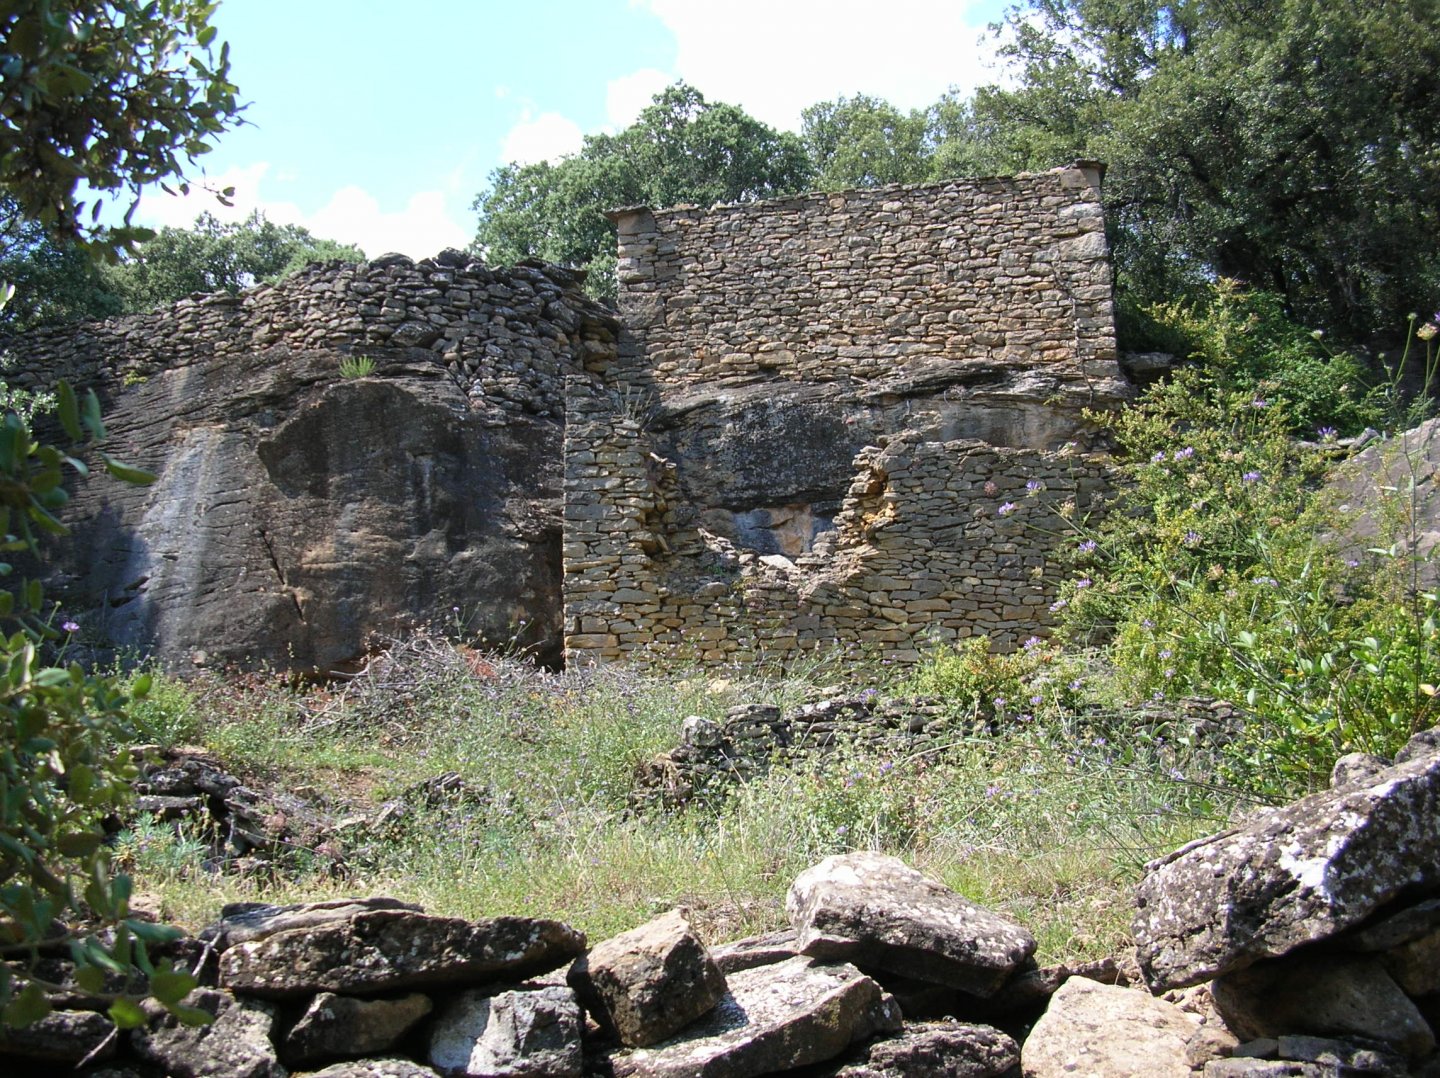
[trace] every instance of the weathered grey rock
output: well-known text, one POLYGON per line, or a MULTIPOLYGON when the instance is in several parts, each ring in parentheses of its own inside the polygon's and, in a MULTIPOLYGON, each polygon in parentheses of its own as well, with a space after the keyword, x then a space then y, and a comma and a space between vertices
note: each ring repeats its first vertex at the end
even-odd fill
POLYGON ((832 856, 800 874, 787 894, 786 905, 802 954, 852 962, 864 969, 874 968, 957 988, 979 996, 990 996, 1036 949, 1030 932, 959 895, 892 857, 866 852, 832 856))
POLYGON ((1417 1009, 1374 957, 1321 954, 1285 958, 1254 965, 1222 976, 1212 983, 1213 999, 1229 1026, 1240 1038, 1279 1037, 1298 1033, 1333 1037, 1358 1036, 1388 1044, 1412 1060, 1420 1058, 1436 1049, 1435 1035, 1417 1009))
POLYGON ((448 986, 462 987, 499 977, 518 978, 554 968, 584 951, 584 935, 555 920, 503 917, 473 922, 431 916, 400 910, 378 910, 311 928, 290 929, 233 946, 220 957, 221 984, 240 992, 272 998, 287 998, 322 991, 357 994, 448 986))
POLYGON ((667 1042, 614 1055, 610 1061, 615 1078, 694 1078, 751 1078, 833 1058, 853 1044, 881 1031, 894 1032, 901 1026, 898 1011, 875 982, 848 964, 824 965, 804 956, 739 972, 729 977, 729 995, 707 1016, 667 1042))
POLYGON ((1440 754, 1440 727, 1431 727, 1412 736, 1396 755, 1394 762, 1399 765, 1413 760, 1440 754))
POLYGON ((437 1071, 404 1058, 384 1058, 342 1062, 332 1065, 318 1071, 307 1073, 303 1078, 442 1078, 437 1071))
POLYGON ((1285 807, 1258 815, 1242 828, 1199 840, 1149 865, 1138 889, 1134 931, 1142 973, 1154 989, 1189 985, 1327 937, 1358 924, 1404 892, 1440 888, 1440 756, 1426 756, 1388 769, 1369 783, 1317 793, 1285 807))
POLYGON ((481 1078, 579 1078, 583 1064, 581 1039, 582 1015, 574 992, 564 987, 549 987, 531 991, 510 991, 491 995, 482 990, 464 993, 441 1013, 430 1034, 428 1061, 445 1075, 481 1078))
POLYGON ((270 1039, 277 1015, 273 1005, 256 1000, 237 998, 226 992, 199 988, 184 1001, 215 1016, 212 1024, 201 1026, 184 1026, 167 1013, 157 1017, 146 1027, 131 1032, 131 1051, 142 1060, 159 1065, 173 1078, 286 1078, 287 1071, 281 1065, 270 1039))
POLYGON ((651 1045, 668 1037, 713 1008, 725 994, 725 978, 690 927, 686 910, 673 910, 641 926, 602 942, 573 964, 567 978, 589 1013, 624 1045, 633 1047, 651 1045))
POLYGON ((1072 978, 1059 988, 1046 1011, 1025 1040, 1021 1053, 1025 1078, 1069 1078, 1077 1074, 1103 1075, 1108 1078, 1190 1078, 1193 1069, 1188 1047, 1199 1027, 1199 1021, 1179 1008, 1139 990, 1102 985, 1082 978, 1072 978))
POLYGON ((1260 1059, 1236 1059, 1211 1060, 1204 1067, 1203 1078, 1335 1078, 1335 1072, 1320 1065, 1302 1062, 1269 1061, 1260 1059))
POLYGON ((824 1073, 823 1078, 908 1078, 924 1075, 928 1078, 1001 1078, 1012 1073, 1020 1061, 1020 1050, 1013 1038, 994 1027, 956 1022, 937 1022, 908 1026, 897 1036, 873 1042, 862 1051, 861 1058, 824 1073))
POLYGON ((412 993, 397 999, 361 999, 324 992, 314 998, 303 1015, 285 1035, 279 1046, 282 1059, 292 1067, 324 1060, 372 1055, 388 1051, 410 1030, 434 1008, 431 1000, 423 994, 412 993))
POLYGON ((325 670, 363 655, 367 634, 431 622, 437 612, 463 603, 469 630, 501 645, 520 627, 520 643, 559 656, 562 379, 593 348, 613 350, 615 321, 579 293, 536 270, 499 271, 549 299, 491 321, 497 306, 459 281, 453 303, 408 293, 403 268, 376 262, 365 268, 325 270, 323 298, 310 289, 314 276, 107 323, 28 336, 17 344, 49 381, 62 372, 103 395, 111 450, 159 475, 153 486, 81 485, 67 514, 74 532, 57 553, 67 608, 100 617, 115 641, 183 670, 197 660, 325 670), (342 379, 340 361, 363 353, 376 363, 370 378, 342 379), (403 319, 390 323, 359 289, 389 293, 403 319), (471 362, 466 367, 428 346, 447 329, 460 336, 449 344, 471 362))
POLYGON ((1309 1036, 1291 1036, 1277 1038, 1276 1056, 1284 1060, 1319 1063, 1333 1068, 1343 1074, 1361 1074, 1383 1076, 1387 1078, 1408 1078, 1410 1071, 1408 1063, 1402 1056, 1347 1041, 1309 1036))
POLYGON ((710 953, 718 968, 727 976, 738 971, 783 961, 797 955, 796 934, 793 929, 783 929, 775 932, 736 940, 711 948, 710 953))
POLYGON ((1344 755, 1337 759, 1332 769, 1330 783, 1332 789, 1371 781, 1390 766, 1390 762, 1374 755, 1356 752, 1344 755))
POLYGON ((114 1043, 102 1048, 114 1032, 114 1026, 106 1016, 95 1012, 58 1010, 23 1028, 0 1025, 0 1059, 18 1059, 59 1064, 76 1064, 98 1051, 94 1060, 103 1061, 115 1055, 114 1043))
POLYGON ((321 902, 286 905, 275 905, 263 903, 237 903, 222 907, 220 920, 202 930, 199 937, 211 944, 220 952, 236 944, 264 938, 282 931, 313 928, 347 921, 358 914, 379 910, 400 910, 423 913, 420 906, 385 897, 372 897, 360 899, 340 899, 321 902))
POLYGON ((1405 908, 1345 935, 1338 942, 1346 948, 1361 952, 1386 951, 1423 938, 1440 928, 1440 899, 1430 899, 1405 908))

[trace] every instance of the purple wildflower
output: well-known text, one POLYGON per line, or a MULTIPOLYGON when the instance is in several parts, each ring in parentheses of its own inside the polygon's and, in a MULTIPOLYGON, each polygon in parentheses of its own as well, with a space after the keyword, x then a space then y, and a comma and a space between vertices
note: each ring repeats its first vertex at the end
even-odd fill
POLYGON ((1174 452, 1174 459, 1177 461, 1185 460, 1193 457, 1195 451, 1192 446, 1188 446, 1174 452))
POLYGON ((1002 516, 1006 516, 1015 511, 1017 507, 1014 502, 1005 502, 997 510, 998 515, 1002 516))
POLYGON ((1088 578, 1082 578, 1076 581, 1075 588, 1079 590, 1090 587, 1093 582, 1088 578))
POLYGON ((80 631, 80 625, 71 619, 66 619, 61 625, 62 632, 73 633, 80 631))
POLYGON ((1257 482, 1262 478, 1262 474, 1259 471, 1246 471, 1242 476, 1242 481, 1249 483, 1257 482))
POLYGON ((1078 546, 1079 553, 1088 554, 1094 552, 1097 548, 1097 544, 1095 540, 1091 539, 1083 540, 1078 546))

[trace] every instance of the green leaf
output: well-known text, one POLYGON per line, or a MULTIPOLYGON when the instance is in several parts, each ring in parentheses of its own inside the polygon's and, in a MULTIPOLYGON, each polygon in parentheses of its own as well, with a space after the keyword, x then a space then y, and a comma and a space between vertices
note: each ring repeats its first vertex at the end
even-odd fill
POLYGON ((116 478, 124 482, 136 485, 146 485, 153 484, 158 477, 150 472, 120 463, 107 454, 101 453, 100 455, 108 472, 116 478))
POLYGON ((100 402, 94 390, 89 390, 83 401, 81 418, 84 426, 92 438, 98 441, 104 438, 106 433, 101 414, 100 402))
POLYGON ((79 414, 79 405, 73 389, 67 381, 61 380, 56 387, 58 415, 62 426, 68 436, 74 441, 80 441, 82 437, 79 414))
POLYGON ((170 969, 160 969, 150 978, 149 987, 151 993, 161 1003, 168 1006, 177 1004, 197 986, 197 979, 187 972, 170 969))
POLYGON ((86 993, 95 994, 102 992, 105 986, 105 979, 103 971, 93 966, 79 966, 74 972, 74 979, 78 987, 86 993))
POLYGON ((10 1002, 0 1014, 3 1024, 16 1028, 22 1028, 42 1019, 50 1013, 52 1008, 49 999, 37 984, 30 982, 10 1002))
POLYGON ((116 1000, 109 1009, 107 1013, 118 1029, 135 1029, 144 1026, 147 1020, 145 1013, 136 1002, 130 999, 123 997, 116 1000))

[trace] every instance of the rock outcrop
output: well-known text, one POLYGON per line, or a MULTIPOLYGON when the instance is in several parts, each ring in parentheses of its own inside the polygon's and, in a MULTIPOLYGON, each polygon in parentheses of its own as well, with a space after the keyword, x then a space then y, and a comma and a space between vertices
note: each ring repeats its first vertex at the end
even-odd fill
POLYGON ((368 637, 443 620, 499 646, 513 640, 556 662, 560 645, 561 446, 564 375, 615 349, 615 319, 584 297, 573 273, 534 265, 494 271, 455 251, 417 264, 397 255, 358 266, 319 266, 277 285, 186 300, 166 310, 83 327, 40 331, 8 346, 30 381, 40 385, 64 376, 101 392, 112 454, 159 476, 149 488, 94 481, 80 487, 69 514, 74 536, 62 557, 64 601, 89 638, 152 654, 172 669, 225 661, 322 672, 364 653, 368 637), (342 377, 346 361, 372 366, 368 377, 342 377))

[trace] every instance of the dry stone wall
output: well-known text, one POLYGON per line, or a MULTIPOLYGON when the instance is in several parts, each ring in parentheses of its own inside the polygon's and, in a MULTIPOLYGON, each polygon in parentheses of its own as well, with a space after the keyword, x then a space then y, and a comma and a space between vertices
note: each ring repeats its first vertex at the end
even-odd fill
POLYGON ((1031 389, 1085 403, 1124 395, 1115 346, 1111 276, 1100 196, 1101 167, 1089 163, 1036 175, 803 195, 751 205, 618 210, 620 302, 626 332, 614 367, 603 372, 613 384, 660 388, 666 394, 695 387, 782 380, 809 383, 890 381, 908 366, 968 364, 990 391, 1031 389))
POLYGON ((745 550, 703 527, 699 511, 679 496, 676 464, 657 454, 639 419, 616 414, 610 399, 584 390, 573 379, 565 457, 565 629, 567 654, 573 658, 655 660, 678 656, 712 662, 748 662, 834 649, 871 653, 899 662, 916 662, 926 645, 982 634, 1004 649, 1048 630, 1060 572, 1053 536, 1063 516, 1086 512, 1107 485, 1104 460, 1073 450, 1023 450, 968 440, 933 443, 906 431, 860 452, 833 528, 821 533, 811 549, 794 557, 745 550))
POLYGON ((602 362, 614 354, 614 326, 608 317, 581 298, 575 273, 537 263, 495 270, 456 250, 419 262, 395 254, 362 264, 316 263, 291 278, 238 293, 197 294, 154 312, 81 325, 44 328, 6 345, 16 362, 18 383, 48 386, 61 377, 83 386, 118 379, 134 384, 161 372, 223 357, 237 358, 263 351, 330 351, 360 356, 382 349, 422 350, 465 391, 472 405, 503 419, 506 412, 559 418, 563 409, 563 374, 583 361, 602 362))
POLYGON ((1085 163, 1037 175, 798 196, 747 205, 618 210, 621 333, 614 361, 593 361, 567 384, 565 568, 565 639, 571 658, 608 659, 680 655, 710 661, 747 662, 839 647, 913 663, 927 644, 983 634, 1002 649, 1048 631, 1059 572, 1052 550, 1060 512, 1085 513, 1106 485, 1104 460, 1085 451, 1091 436, 1082 409, 1118 405, 1131 391, 1116 362, 1111 277, 1100 199, 1101 166, 1085 163))

